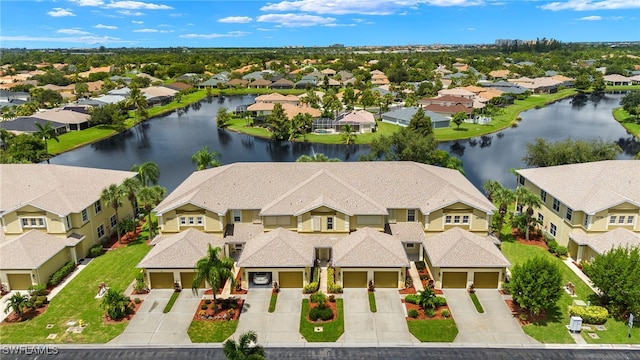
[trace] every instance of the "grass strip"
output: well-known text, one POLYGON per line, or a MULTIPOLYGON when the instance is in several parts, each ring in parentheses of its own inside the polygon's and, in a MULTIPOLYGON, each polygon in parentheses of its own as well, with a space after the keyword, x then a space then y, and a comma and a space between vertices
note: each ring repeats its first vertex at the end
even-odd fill
POLYGON ((171 297, 169 301, 166 305, 163 311, 163 313, 167 313, 170 312, 179 295, 180 295, 180 292, 174 292, 171 297))
POLYGON ((476 294, 474 293, 469 293, 472 301, 478 313, 484 313, 484 310, 476 294))
POLYGON ((344 320, 343 299, 336 299, 337 309, 338 313, 337 318, 330 322, 320 323, 314 323, 307 320, 307 315, 309 312, 309 299, 302 299, 302 308, 300 318, 300 334, 309 342, 336 342, 344 332, 344 320), (315 332, 315 327, 322 327, 322 332, 315 332))
POLYGON ((274 292, 275 293, 272 293, 268 310, 269 313, 273 313, 276 309, 278 294, 274 292))
POLYGON ((375 292, 369 290, 368 295, 370 311, 374 313, 377 312, 377 307, 376 303, 375 292))

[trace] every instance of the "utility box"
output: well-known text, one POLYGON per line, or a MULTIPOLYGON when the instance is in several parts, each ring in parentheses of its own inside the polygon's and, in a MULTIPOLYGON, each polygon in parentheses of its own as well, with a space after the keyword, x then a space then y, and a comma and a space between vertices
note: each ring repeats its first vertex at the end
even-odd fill
POLYGON ((569 327, 569 331, 573 333, 579 333, 581 330, 582 322, 582 318, 578 316, 571 316, 570 321, 569 327))

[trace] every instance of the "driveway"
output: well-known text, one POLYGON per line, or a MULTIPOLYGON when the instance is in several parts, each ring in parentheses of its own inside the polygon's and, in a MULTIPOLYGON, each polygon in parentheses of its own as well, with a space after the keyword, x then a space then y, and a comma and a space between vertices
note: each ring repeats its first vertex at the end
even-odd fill
POLYGON ((511 313, 498 291, 491 289, 477 289, 476 294, 485 312, 481 314, 477 312, 466 289, 447 289, 443 291, 456 323, 459 333, 454 342, 472 344, 537 344, 538 342, 524 333, 521 327, 511 313))
POLYGON ((345 323, 345 333, 338 341, 348 344, 355 343, 377 345, 389 345, 394 344, 403 345, 419 343, 408 331, 404 309, 397 289, 375 289, 377 313, 370 312, 367 289, 344 289, 343 297, 344 301, 345 323))
POLYGON ((245 299, 245 303, 239 320, 237 329, 233 336, 234 339, 238 339, 241 334, 251 330, 256 332, 258 336, 258 342, 262 345, 278 343, 280 345, 306 342, 299 332, 302 294, 302 289, 281 289, 278 298, 275 313, 269 313, 268 310, 272 291, 270 286, 269 288, 250 288, 245 299))
POLYGON ((113 339, 110 343, 115 344, 160 344, 167 345, 191 343, 187 332, 200 300, 199 296, 195 297, 191 291, 182 291, 169 313, 163 314, 164 308, 173 293, 172 289, 153 289, 146 297, 140 308, 121 335, 113 339))

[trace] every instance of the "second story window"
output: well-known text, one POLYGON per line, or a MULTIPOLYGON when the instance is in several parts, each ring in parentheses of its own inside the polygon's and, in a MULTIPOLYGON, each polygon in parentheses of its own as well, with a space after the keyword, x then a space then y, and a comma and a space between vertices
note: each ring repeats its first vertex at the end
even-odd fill
POLYGON ((110 219, 110 224, 111 228, 115 228, 117 224, 116 217, 116 215, 113 215, 110 219))
POLYGON ((45 218, 41 217, 33 217, 31 218, 21 218, 22 227, 35 228, 42 228, 46 227, 46 225, 45 218))
POLYGON ((544 215, 542 213, 538 213, 538 220, 542 223, 544 220, 544 215))
POLYGON ((179 221, 180 225, 185 226, 202 226, 204 220, 202 216, 180 216, 179 221))
POLYGON ((86 209, 82 210, 81 214, 82 222, 85 223, 88 221, 88 214, 86 209))
POLYGON ((463 217, 462 215, 462 223, 465 224, 469 224, 469 217, 468 215, 464 215, 463 217))
POLYGON ((618 221, 619 224, 624 224, 625 216, 619 216, 618 221))
POLYGON ((333 217, 327 217, 327 230, 333 230, 333 217))
POLYGON ((99 200, 94 203, 94 208, 95 214, 99 214, 102 210, 101 204, 100 200, 99 200))
POLYGON ((241 210, 233 210, 233 222, 235 223, 240 222, 242 221, 241 216, 241 210))
POLYGON ((567 220, 571 221, 572 219, 572 210, 571 208, 567 208, 566 212, 566 216, 565 216, 567 220))
POLYGON ((627 224, 633 224, 634 222, 634 216, 630 215, 631 216, 627 216, 627 224))
POLYGON ((610 216, 610 222, 611 224, 615 224, 616 222, 616 216, 610 216))
POLYGON ((519 176, 519 183, 520 185, 524 185, 525 183, 525 178, 523 176, 519 176))
POLYGON ((560 204, 559 200, 555 199, 553 201, 553 210, 557 212, 560 210, 560 204))
POLYGON ((550 231, 551 235, 555 237, 557 232, 557 228, 555 224, 551 223, 550 226, 550 231))
POLYGON ((445 224, 451 224, 452 222, 452 216, 448 215, 446 216, 445 217, 445 224))
POLYGON ((414 209, 408 209, 407 212, 407 222, 415 222, 416 220, 416 210, 414 209))
POLYGON ((540 192, 540 197, 542 201, 542 202, 546 202, 546 195, 547 195, 546 191, 545 191, 541 189, 540 192))

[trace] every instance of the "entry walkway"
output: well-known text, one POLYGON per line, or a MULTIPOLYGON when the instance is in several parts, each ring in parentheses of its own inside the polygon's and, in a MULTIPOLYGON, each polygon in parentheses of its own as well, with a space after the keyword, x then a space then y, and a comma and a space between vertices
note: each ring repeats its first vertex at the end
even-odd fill
POLYGON ((112 340, 109 344, 134 345, 147 345, 151 344, 166 345, 191 344, 187 332, 200 300, 200 296, 196 296, 191 291, 183 290, 169 313, 162 313, 165 307, 174 291, 170 289, 153 289, 147 295, 141 306, 122 334, 112 340))
POLYGON ((476 294, 485 312, 481 314, 477 312, 466 289, 447 289, 443 291, 459 331, 454 343, 477 344, 534 344, 538 342, 526 334, 511 313, 508 307, 497 290, 491 289, 477 289, 476 294))
POLYGON ((590 279, 587 275, 583 273, 581 269, 576 266, 571 258, 567 257, 564 261, 565 264, 582 280, 593 290, 595 294, 600 294, 601 292, 598 288, 594 286, 590 279))
POLYGON ((355 344, 376 346, 381 345, 409 345, 420 343, 409 332, 403 306, 397 289, 375 289, 377 313, 370 312, 367 289, 344 289, 343 297, 344 301, 345 323, 345 334, 337 341, 346 344, 355 344))

